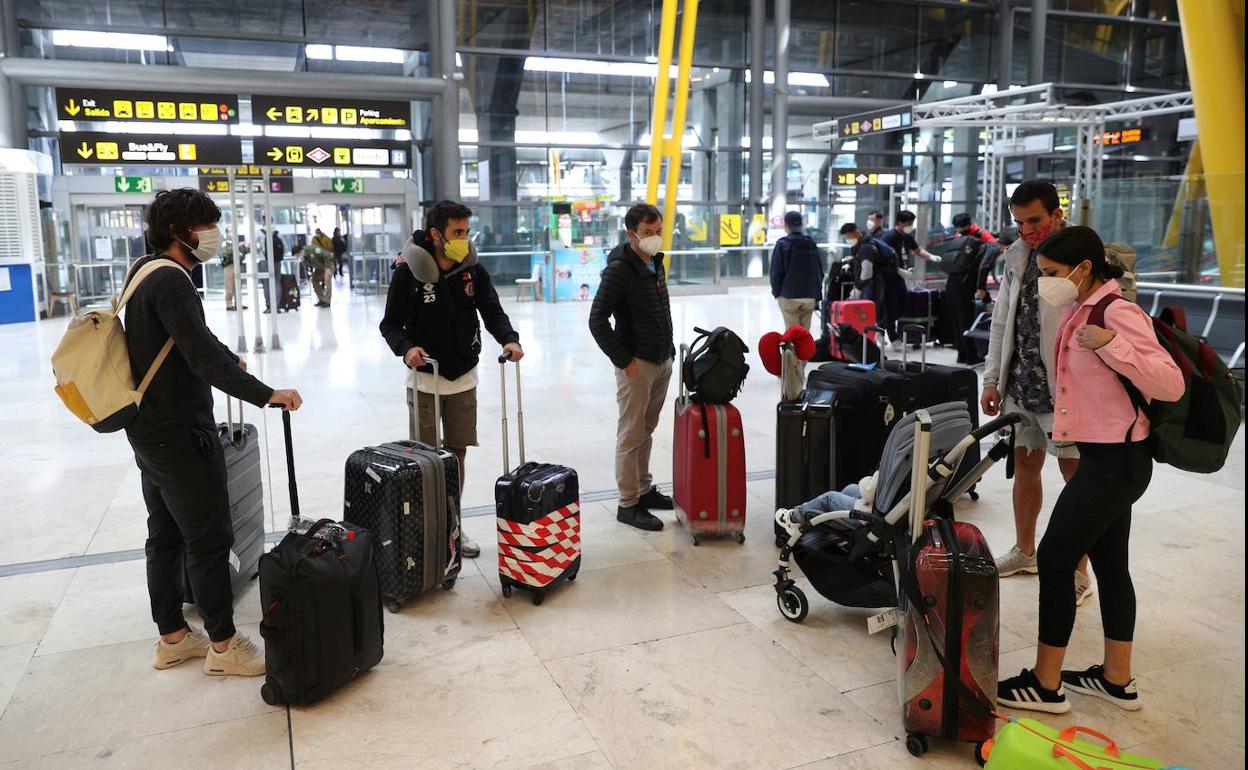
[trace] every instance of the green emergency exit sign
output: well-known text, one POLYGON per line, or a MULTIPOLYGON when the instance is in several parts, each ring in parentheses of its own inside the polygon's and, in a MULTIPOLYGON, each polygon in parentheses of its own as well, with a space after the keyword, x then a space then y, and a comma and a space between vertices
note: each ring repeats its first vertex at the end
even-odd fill
POLYGON ((364 178, 351 178, 339 177, 332 179, 331 188, 333 193, 358 194, 364 194, 364 178))
POLYGON ((115 191, 119 193, 152 193, 154 188, 152 177, 140 176, 115 176, 115 191))

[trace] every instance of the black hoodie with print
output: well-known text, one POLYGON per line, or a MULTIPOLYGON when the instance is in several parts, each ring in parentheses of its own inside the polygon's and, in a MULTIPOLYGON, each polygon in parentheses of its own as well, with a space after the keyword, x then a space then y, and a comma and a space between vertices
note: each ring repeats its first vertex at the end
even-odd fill
MULTIPOLYGON (((449 380, 457 379, 477 367, 481 350, 481 322, 500 345, 519 341, 519 336, 512 327, 486 269, 480 265, 474 247, 463 262, 446 271, 441 270, 434 256, 434 246, 426 232, 417 230, 406 243, 394 268, 380 331, 395 354, 402 358, 413 346, 422 348, 439 363, 440 375, 449 380)), ((424 366, 419 370, 432 374, 432 366, 424 366)))

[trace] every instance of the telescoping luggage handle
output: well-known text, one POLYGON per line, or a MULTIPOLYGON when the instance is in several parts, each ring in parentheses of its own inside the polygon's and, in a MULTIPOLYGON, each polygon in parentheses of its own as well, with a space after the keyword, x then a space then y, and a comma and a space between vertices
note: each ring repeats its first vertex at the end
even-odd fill
POLYGON ((933 422, 928 410, 920 409, 915 414, 910 496, 911 542, 917 541, 922 534, 926 511, 928 472, 928 460, 933 422))
POLYGON ((928 331, 926 327, 920 324, 907 324, 902 327, 901 331, 903 344, 902 347, 902 354, 903 370, 908 362, 907 357, 908 340, 910 339, 912 333, 918 333, 921 355, 920 372, 925 372, 927 368, 926 352, 927 352, 928 331))
MULTIPOLYGON (((500 369, 500 382, 502 425, 503 475, 508 475, 511 471, 509 448, 510 441, 508 412, 506 390, 506 379, 505 368, 506 364, 512 357, 512 351, 504 351, 498 358, 500 369)), ((521 383, 518 360, 516 363, 516 414, 518 433, 519 465, 525 465, 525 441, 521 383)))
MULTIPOLYGON (((300 516, 300 512, 294 463, 290 412, 283 408, 282 413, 283 430, 290 500, 291 514, 292 518, 300 516)), ((274 404, 272 408, 281 408, 281 406, 274 404)))
POLYGON ((880 365, 885 359, 885 355, 884 351, 885 347, 884 337, 888 332, 884 327, 877 325, 864 327, 862 334, 863 341, 862 366, 868 365, 869 352, 870 334, 875 333, 878 335, 879 343, 877 346, 880 351, 880 365))
MULTIPOLYGON (((441 402, 439 364, 436 359, 426 356, 424 360, 433 367, 433 380, 434 446, 436 450, 442 449, 441 422, 440 410, 441 402)), ((420 394, 415 386, 408 388, 409 427, 410 441, 420 442, 418 402, 420 394)))

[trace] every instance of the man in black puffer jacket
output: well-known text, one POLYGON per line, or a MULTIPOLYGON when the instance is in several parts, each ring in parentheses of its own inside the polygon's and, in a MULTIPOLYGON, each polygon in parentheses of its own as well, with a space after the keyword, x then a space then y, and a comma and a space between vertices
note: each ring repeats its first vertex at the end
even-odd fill
POLYGON ((653 434, 665 403, 675 354, 672 318, 661 249, 663 221, 658 208, 647 204, 636 204, 625 215, 626 240, 611 252, 589 315, 589 327, 594 339, 616 368, 618 419, 615 466, 619 499, 617 520, 644 530, 661 530, 664 524, 649 509, 673 510, 673 500, 655 488, 649 466, 653 434))
MULTIPOLYGON (((434 444, 432 393, 435 389, 434 373, 426 358, 433 358, 439 365, 437 388, 441 395, 441 410, 444 445, 459 458, 462 491, 467 446, 478 446, 476 430, 477 402, 477 367, 481 350, 481 319, 490 333, 516 363, 525 355, 485 268, 478 263, 477 255, 468 238, 471 209, 458 202, 440 201, 426 213, 425 230, 416 230, 404 246, 394 270, 380 331, 393 351, 410 368, 409 387, 426 396, 417 398, 421 442, 434 444)), ((462 555, 474 559, 480 552, 478 545, 463 537, 462 555)))

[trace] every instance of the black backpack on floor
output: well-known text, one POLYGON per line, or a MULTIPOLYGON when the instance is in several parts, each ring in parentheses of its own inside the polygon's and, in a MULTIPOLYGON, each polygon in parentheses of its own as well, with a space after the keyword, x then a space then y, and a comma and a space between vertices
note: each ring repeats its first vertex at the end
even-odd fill
POLYGON ((699 335, 690 347, 689 354, 684 360, 681 374, 683 383, 695 402, 707 404, 727 404, 739 393, 750 368, 744 357, 750 350, 734 332, 724 327, 718 327, 710 331, 695 327, 694 331, 699 335))

